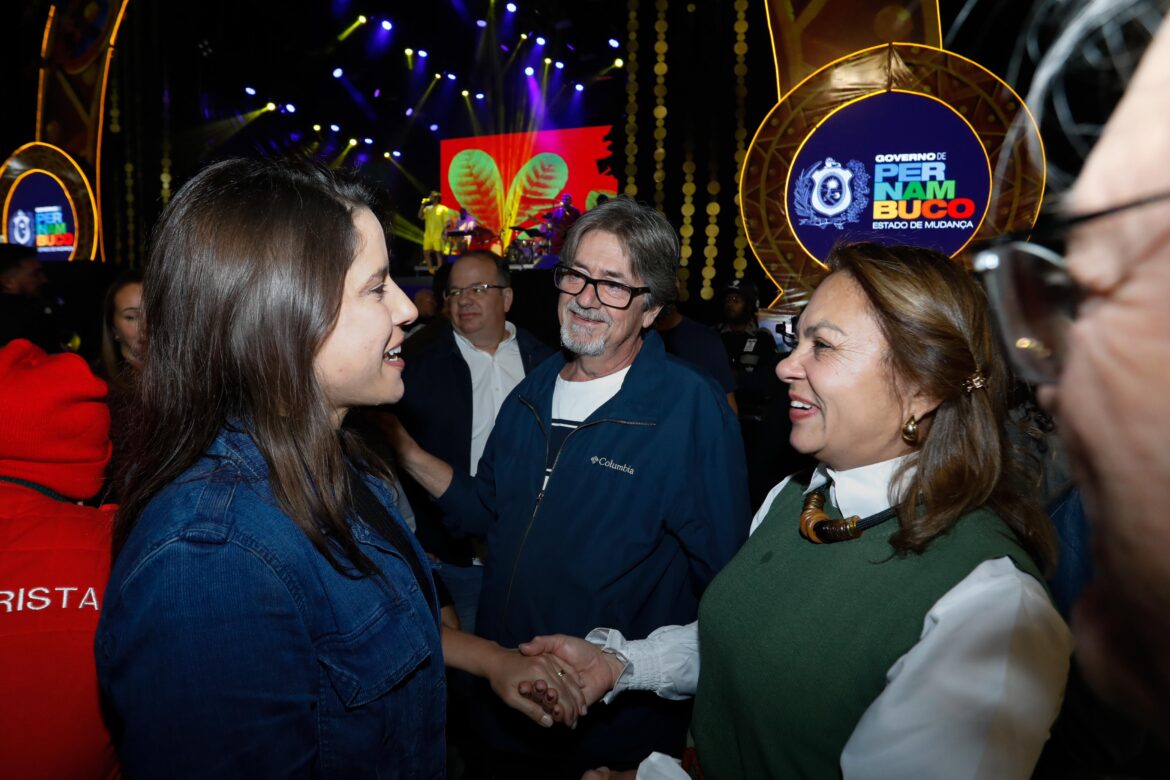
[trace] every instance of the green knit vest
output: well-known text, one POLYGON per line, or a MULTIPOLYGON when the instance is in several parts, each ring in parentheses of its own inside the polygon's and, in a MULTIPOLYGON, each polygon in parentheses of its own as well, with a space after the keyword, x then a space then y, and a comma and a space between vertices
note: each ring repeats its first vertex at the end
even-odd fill
MULTIPOLYGON (((692 726, 701 771, 707 780, 782 778, 840 778, 839 757, 863 713, 885 688, 887 672, 920 638, 926 613, 947 592, 983 562, 1008 555, 1019 569, 1044 582, 1037 568, 999 517, 986 509, 965 514, 951 531, 935 539, 924 554, 896 554, 887 541, 899 527, 896 518, 868 531, 857 541, 816 545, 801 537, 798 527, 806 485, 794 478, 773 502, 763 523, 704 593, 699 612, 701 668, 692 726)), ((826 503, 825 512, 836 519, 841 513, 826 503)))

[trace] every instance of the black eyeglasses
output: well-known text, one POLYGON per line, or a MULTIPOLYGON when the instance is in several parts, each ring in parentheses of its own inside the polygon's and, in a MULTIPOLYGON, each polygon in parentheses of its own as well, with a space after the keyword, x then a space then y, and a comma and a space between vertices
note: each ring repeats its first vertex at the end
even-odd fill
POLYGON ((987 292, 997 326, 1019 377, 1033 383, 1052 383, 1059 379, 1067 351, 1067 331, 1076 317, 1083 291, 1070 275, 1064 255, 1065 238, 1071 229, 1088 222, 1170 198, 1170 191, 1087 214, 1075 215, 1043 215, 1032 229, 1005 235, 976 250, 971 261, 987 292))
POLYGON ((485 295, 488 291, 497 289, 502 290, 508 287, 504 285, 483 283, 462 288, 451 288, 447 290, 446 297, 456 299, 467 293, 471 298, 479 298, 485 295))
POLYGON ((593 285, 598 300, 607 307, 618 309, 628 309, 635 296, 652 292, 649 287, 633 287, 622 283, 606 280, 597 280, 564 265, 557 265, 554 269, 553 279, 554 285, 559 291, 572 295, 578 295, 589 285, 593 285))

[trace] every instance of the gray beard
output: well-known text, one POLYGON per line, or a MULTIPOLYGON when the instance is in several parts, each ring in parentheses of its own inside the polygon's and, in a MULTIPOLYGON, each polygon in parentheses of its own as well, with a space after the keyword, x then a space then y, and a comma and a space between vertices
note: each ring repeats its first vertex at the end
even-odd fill
POLYGON ((560 330, 561 343, 568 350, 580 356, 600 356, 604 352, 606 344, 605 334, 600 335, 591 341, 575 337, 572 326, 568 324, 562 324, 560 330))

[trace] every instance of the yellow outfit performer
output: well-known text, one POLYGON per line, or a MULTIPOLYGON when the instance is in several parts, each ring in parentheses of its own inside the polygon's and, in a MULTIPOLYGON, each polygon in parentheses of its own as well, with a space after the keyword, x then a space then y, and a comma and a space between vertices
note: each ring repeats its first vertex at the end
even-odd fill
POLYGON ((428 198, 424 199, 418 213, 418 218, 423 220, 424 224, 423 251, 423 258, 431 274, 442 262, 443 243, 445 238, 445 232, 449 227, 452 220, 453 211, 440 203, 440 193, 432 192, 428 198))

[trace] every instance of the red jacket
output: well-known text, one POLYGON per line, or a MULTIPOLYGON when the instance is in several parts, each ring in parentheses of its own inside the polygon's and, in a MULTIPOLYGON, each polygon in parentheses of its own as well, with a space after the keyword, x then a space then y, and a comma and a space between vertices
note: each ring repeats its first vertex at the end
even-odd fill
POLYGON ((110 565, 111 507, 95 509, 55 500, 27 487, 0 482, 0 739, 0 774, 17 779, 46 778, 77 780, 118 777, 114 748, 100 718, 93 641, 110 565))

